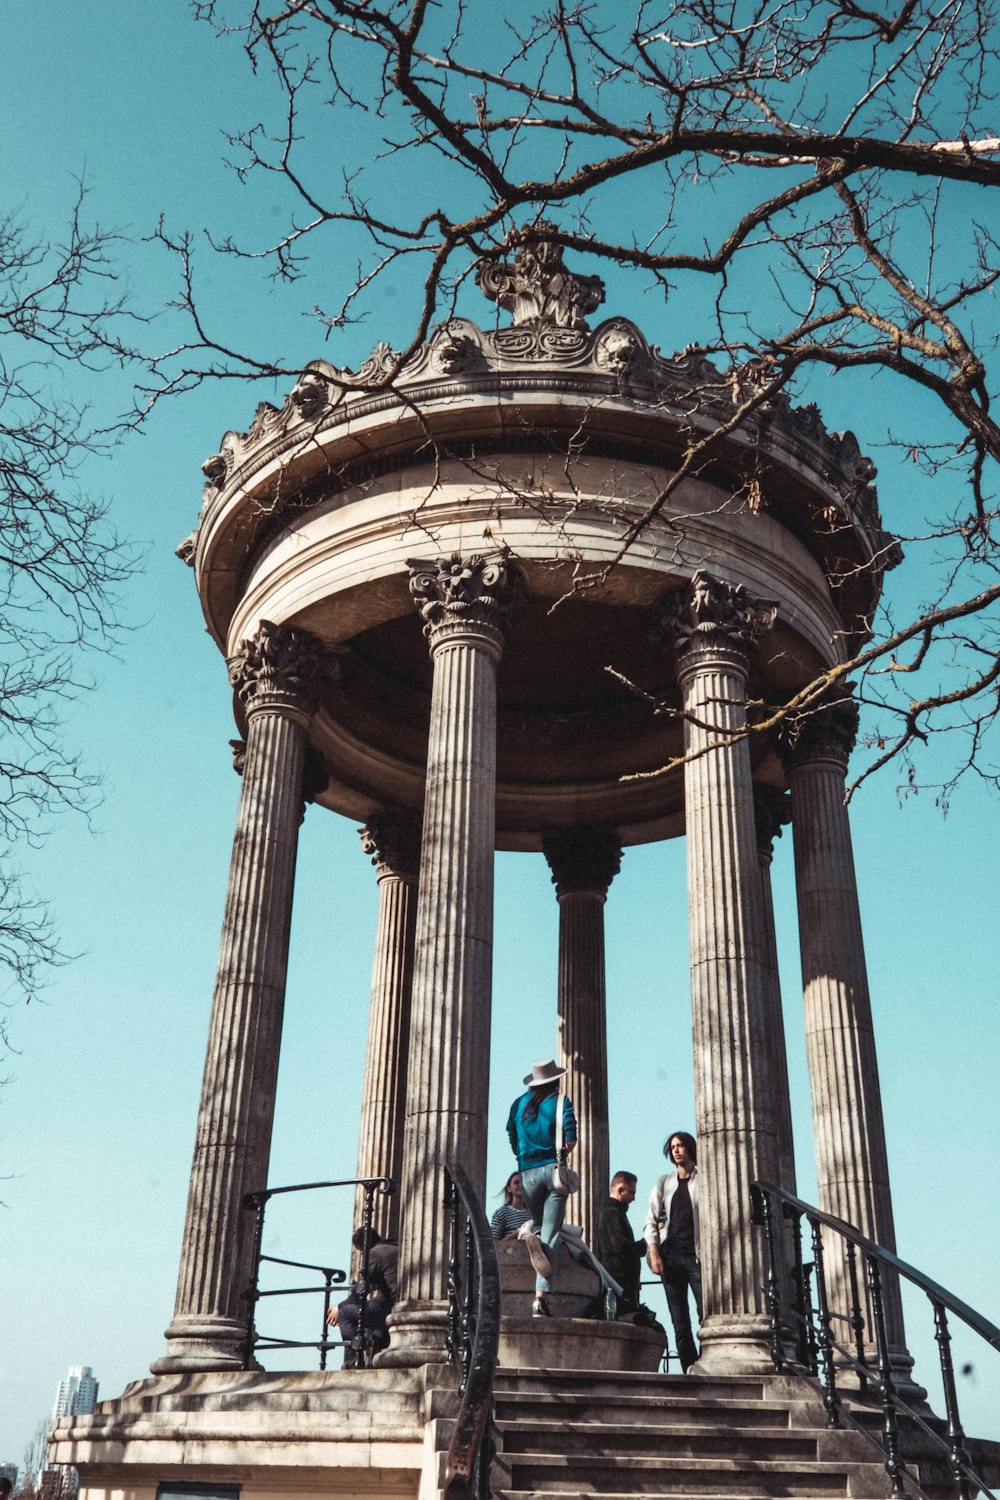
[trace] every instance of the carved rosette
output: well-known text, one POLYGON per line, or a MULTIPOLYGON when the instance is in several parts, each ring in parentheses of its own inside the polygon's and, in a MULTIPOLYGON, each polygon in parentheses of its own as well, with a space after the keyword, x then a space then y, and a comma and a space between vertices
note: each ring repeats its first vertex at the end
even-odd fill
POLYGON ((421 852, 421 837, 422 819, 416 814, 387 811, 381 811, 372 815, 365 826, 358 830, 363 853, 369 856, 379 878, 385 875, 397 875, 415 879, 419 872, 421 852))
POLYGON ((789 717, 781 737, 780 746, 781 757, 788 770, 809 761, 826 760, 833 761, 845 771, 856 741, 859 721, 859 709, 853 698, 854 684, 847 684, 828 694, 814 705, 797 711, 789 717))
POLYGON ((408 560, 407 565, 410 571, 410 592, 419 611, 432 652, 451 638, 473 635, 484 636, 500 651, 514 602, 516 573, 506 559, 476 555, 465 558, 458 554, 434 561, 408 560))
POLYGON ((745 670, 753 643, 773 627, 777 614, 775 602, 758 600, 741 585, 731 585, 699 569, 690 582, 669 592, 661 603, 659 620, 653 631, 653 638, 668 643, 674 651, 682 677, 705 661, 722 657, 745 670))
POLYGON ((544 836, 542 843, 543 852, 551 870, 558 898, 570 893, 589 892, 605 897, 610 884, 621 868, 622 846, 617 832, 611 828, 593 827, 577 827, 550 833, 544 836))
POLYGON ((330 670, 326 650, 321 642, 309 632, 297 628, 279 626, 263 620, 254 636, 244 639, 238 651, 228 662, 229 679, 239 696, 248 715, 266 708, 296 711, 309 717, 315 712, 321 687, 330 670))
POLYGON ((783 827, 791 822, 791 799, 789 793, 777 787, 762 783, 755 783, 753 787, 755 827, 759 855, 770 861, 773 851, 774 840, 782 836, 783 827))

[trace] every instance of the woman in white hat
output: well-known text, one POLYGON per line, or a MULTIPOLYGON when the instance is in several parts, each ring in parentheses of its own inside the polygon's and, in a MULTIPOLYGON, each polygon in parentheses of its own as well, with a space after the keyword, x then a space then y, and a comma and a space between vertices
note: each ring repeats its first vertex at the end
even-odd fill
POLYGON ((552 1291, 561 1229, 565 1213, 566 1195, 554 1190, 553 1178, 557 1155, 557 1136, 560 1127, 566 1151, 570 1153, 578 1140, 575 1116, 571 1101, 561 1093, 559 1082, 567 1072, 551 1058, 534 1062, 531 1073, 523 1079, 529 1090, 512 1103, 507 1124, 508 1137, 518 1162, 524 1200, 540 1233, 523 1234, 536 1275, 535 1297, 532 1309, 532 1316, 550 1316, 546 1294, 552 1291), (561 1098, 561 1121, 556 1111, 561 1098))

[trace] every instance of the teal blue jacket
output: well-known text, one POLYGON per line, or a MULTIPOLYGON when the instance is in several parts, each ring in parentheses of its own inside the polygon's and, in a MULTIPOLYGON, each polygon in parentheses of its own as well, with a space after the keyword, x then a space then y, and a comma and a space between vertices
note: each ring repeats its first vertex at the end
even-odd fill
MULTIPOLYGON (((517 1158, 519 1170, 523 1171, 556 1162, 556 1111, 558 1094, 554 1093, 542 1099, 536 1115, 528 1120, 523 1119, 525 1109, 534 1094, 530 1089, 512 1103, 507 1123, 507 1131, 512 1149, 517 1158)), ((566 1097, 563 1112, 563 1131, 565 1145, 576 1143, 577 1129, 575 1114, 571 1101, 566 1097)))

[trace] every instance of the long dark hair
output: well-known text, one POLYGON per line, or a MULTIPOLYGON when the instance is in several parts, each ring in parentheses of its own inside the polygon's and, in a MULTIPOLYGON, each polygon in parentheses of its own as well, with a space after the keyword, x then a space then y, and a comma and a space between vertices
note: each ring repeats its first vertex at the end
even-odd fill
POLYGON ((697 1148, 694 1136, 684 1131, 675 1131, 669 1135, 663 1146, 663 1154, 667 1159, 672 1161, 670 1147, 673 1140, 678 1139, 682 1144, 691 1158, 692 1162, 697 1163, 697 1148))
POLYGON ((536 1118, 542 1100, 559 1092, 560 1079, 555 1079, 541 1085, 533 1086, 530 1090, 530 1097, 524 1109, 522 1117, 525 1120, 532 1120, 536 1118))

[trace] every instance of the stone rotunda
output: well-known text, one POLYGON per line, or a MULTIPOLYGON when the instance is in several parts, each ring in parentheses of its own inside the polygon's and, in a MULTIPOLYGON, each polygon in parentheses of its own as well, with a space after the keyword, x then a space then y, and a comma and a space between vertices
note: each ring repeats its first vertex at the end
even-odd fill
MULTIPOLYGON (((383 343, 356 374, 317 360, 278 408, 262 403, 247 433, 228 432, 210 460, 198 529, 180 545, 234 689, 241 791, 174 1315, 154 1373, 211 1380, 241 1368, 252 1230, 243 1195, 267 1184, 298 832, 305 801, 356 820, 376 872, 380 899, 358 1173, 399 1182, 381 1227, 400 1236, 400 1286, 387 1360, 399 1374, 441 1361, 448 1262, 440 1166, 454 1157, 482 1195, 486 1161, 495 849, 547 858, 559 907, 559 1042, 580 1119, 583 1227, 590 1228, 609 1181, 603 903, 628 846, 686 835, 690 917, 692 1013, 705 1311, 699 1372, 710 1377, 770 1370, 760 1244, 750 1221, 750 1182, 758 1177, 795 1187, 769 867, 774 836, 792 823, 820 1206, 891 1249, 894 1237, 878 1079, 844 786, 858 716, 843 681, 787 720, 780 735, 744 731, 862 646, 896 545, 881 526, 871 466, 851 433, 828 434, 815 407, 794 408, 758 365, 723 371, 695 353, 663 357, 632 322, 618 317, 587 327, 605 292, 599 279, 566 269, 559 246, 534 238, 478 272, 480 288, 511 320, 490 329, 453 317, 405 364, 383 343)), ((890 1344, 906 1360, 900 1307, 891 1302, 890 1344)))

